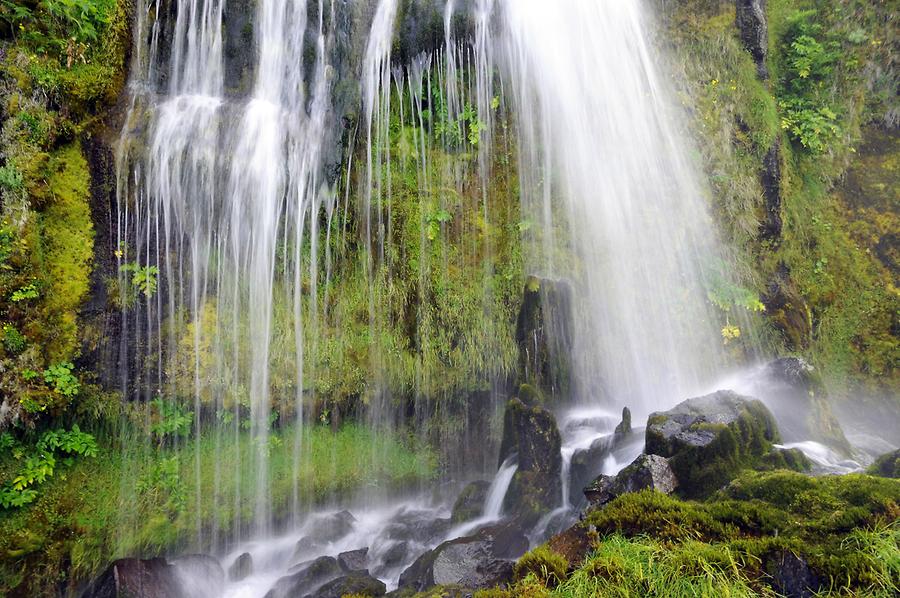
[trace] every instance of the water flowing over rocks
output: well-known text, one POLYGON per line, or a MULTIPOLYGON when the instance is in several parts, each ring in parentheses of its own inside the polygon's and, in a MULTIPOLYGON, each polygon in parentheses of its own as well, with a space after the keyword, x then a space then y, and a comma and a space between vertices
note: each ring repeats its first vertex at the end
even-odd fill
POLYGON ((181 556, 175 559, 171 563, 183 595, 198 598, 218 598, 223 592, 226 580, 226 573, 217 558, 208 555, 194 554, 181 556))
POLYGON ((297 596, 304 596, 313 592, 321 586, 343 575, 344 571, 334 557, 322 556, 309 563, 304 563, 297 567, 297 571, 291 575, 283 577, 277 581, 273 588, 266 594, 266 598, 293 598, 297 596))
POLYGON ((253 561, 252 556, 248 553, 241 553, 228 570, 228 577, 233 581, 240 581, 253 573, 253 561))

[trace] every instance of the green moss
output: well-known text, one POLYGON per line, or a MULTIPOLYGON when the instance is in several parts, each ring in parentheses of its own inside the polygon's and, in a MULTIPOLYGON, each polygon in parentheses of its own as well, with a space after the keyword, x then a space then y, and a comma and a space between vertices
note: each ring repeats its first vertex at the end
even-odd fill
POLYGON ((553 587, 566 580, 568 565, 566 558, 543 545, 535 548, 525 554, 515 563, 514 573, 516 580, 522 580, 530 575, 536 577, 544 586, 553 587))
POLYGON ((45 278, 45 318, 52 331, 45 340, 44 349, 50 362, 62 361, 71 358, 77 351, 77 312, 89 289, 89 279, 92 263, 94 234, 89 205, 89 186, 90 180, 87 163, 77 145, 71 145, 52 155, 48 164, 48 189, 52 199, 40 219, 42 243, 40 258, 45 278))
POLYGON ((896 478, 900 478, 900 449, 886 454, 879 457, 867 470, 869 474, 883 477, 896 478))

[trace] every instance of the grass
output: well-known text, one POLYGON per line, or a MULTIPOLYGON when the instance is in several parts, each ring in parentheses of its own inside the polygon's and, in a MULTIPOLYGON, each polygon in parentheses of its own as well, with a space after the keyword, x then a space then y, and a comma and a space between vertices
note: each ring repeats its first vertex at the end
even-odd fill
MULTIPOLYGON (((255 478, 251 441, 244 433, 237 444, 228 444, 217 454, 213 437, 204 437, 197 446, 192 440, 177 449, 140 449, 140 443, 128 445, 124 452, 107 445, 95 459, 81 459, 40 487, 40 498, 30 508, 4 513, 0 519, 0 589, 13 595, 53 596, 58 583, 70 586, 97 573, 111 559, 128 555, 147 556, 190 547, 200 533, 208 544, 216 522, 222 538, 239 529, 248 530, 255 478), (197 490, 197 449, 199 449, 199 506, 197 490)), ((432 477, 435 462, 430 450, 410 450, 395 438, 382 436, 360 426, 347 425, 335 431, 319 425, 303 429, 303 461, 296 479, 306 505, 365 490, 398 488, 432 477)), ((270 494, 275 515, 286 516, 293 488, 293 428, 277 432, 270 443, 270 494)))

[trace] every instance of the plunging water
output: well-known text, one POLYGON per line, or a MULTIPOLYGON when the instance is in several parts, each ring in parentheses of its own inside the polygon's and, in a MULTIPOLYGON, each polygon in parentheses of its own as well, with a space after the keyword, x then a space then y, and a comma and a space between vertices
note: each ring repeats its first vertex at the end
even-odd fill
MULTIPOLYGON (((456 345, 482 343, 478 388, 444 390, 422 330, 444 333, 422 303, 442 293, 453 272, 475 263, 483 294, 472 301, 488 323, 502 316, 491 312, 502 264, 495 263, 496 229, 512 224, 495 220, 489 182, 501 164, 518 173, 521 239, 526 271, 571 285, 574 305, 573 386, 568 401, 603 415, 601 424, 564 433, 561 505, 538 525, 537 538, 545 534, 553 517, 570 511, 569 464, 574 453, 611 434, 616 405, 636 408, 636 419, 686 396, 709 379, 720 363, 718 332, 707 307, 705 269, 719 258, 703 194, 650 41, 652 26, 638 1, 448 0, 441 12, 445 39, 398 64, 391 51, 402 6, 397 0, 354 3, 257 1, 241 81, 226 81, 225 71, 238 59, 223 52, 224 1, 176 0, 174 12, 138 20, 131 113, 123 131, 118 160, 120 271, 158 277, 158 294, 148 293, 139 308, 122 310, 129 343, 123 347, 131 399, 156 405, 147 415, 147 424, 178 397, 190 396, 194 442, 196 549, 250 551, 261 566, 249 580, 228 586, 229 595, 262 595, 292 566, 317 554, 369 546, 376 573, 393 585, 404 565, 435 544, 503 517, 502 506, 517 465, 507 460, 496 473, 480 464, 495 463, 496 428, 470 435, 471 413, 490 421, 507 392, 509 355, 494 349, 495 329, 471 331, 449 341, 451 357, 441 366, 462 369, 456 345), (359 417, 380 430, 408 417, 425 429, 428 418, 442 419, 441 439, 468 446, 476 462, 467 469, 460 454, 442 454, 450 474, 494 476, 482 514, 475 522, 431 534, 400 558, 387 555, 399 540, 378 544, 397 521, 446 516, 448 502, 411 498, 402 508, 374 508, 372 496, 346 497, 357 506, 352 530, 307 553, 295 547, 315 521, 298 475, 305 458, 305 405, 338 400, 317 395, 312 356, 319 352, 330 287, 320 293, 320 271, 328 281, 335 261, 359 259, 368 311, 368 366, 359 417), (291 497, 274 505, 270 459, 273 422, 293 427, 291 497), (418 239, 398 249, 392 168, 399 166, 416 181, 414 223, 418 239), (414 387, 393 387, 398 362, 374 347, 394 327, 408 329, 411 353, 414 387), (234 450, 235 460, 216 459, 212 488, 202 483, 201 439, 212 436, 217 456, 249 439, 250 451, 234 450), (460 251, 450 254, 450 224, 472 195, 480 202, 473 223, 454 239, 460 251), (394 272, 409 267, 413 302, 399 316, 390 309, 401 286, 394 272), (326 139, 339 139, 349 138, 339 175, 326 171, 326 139), (357 119, 347 131, 333 97, 338 87, 358 104, 343 120, 357 119), (337 52, 334 45, 348 30, 366 39, 337 52), (206 492, 212 492, 213 524, 200 519, 206 492), (466 35, 454 37, 457 15, 472 23, 466 35), (445 405, 465 395, 462 414, 445 405), (411 395, 413 416, 397 404, 411 395), (253 475, 249 497, 240 477, 253 475)), ((614 453, 606 468, 612 472, 627 463, 625 453, 614 453)), ((319 404, 318 418, 327 421, 330 411, 319 404)))

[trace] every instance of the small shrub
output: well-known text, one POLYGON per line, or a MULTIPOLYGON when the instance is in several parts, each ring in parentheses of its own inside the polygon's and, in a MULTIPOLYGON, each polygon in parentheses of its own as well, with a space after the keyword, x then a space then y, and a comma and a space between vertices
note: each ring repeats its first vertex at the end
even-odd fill
POLYGON ((72 397, 77 395, 80 390, 80 381, 72 372, 74 365, 68 361, 52 365, 43 372, 44 381, 56 392, 66 397, 72 397))

